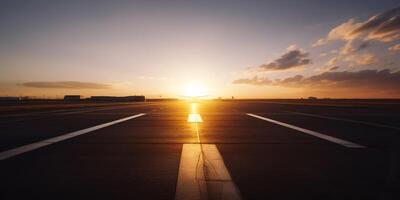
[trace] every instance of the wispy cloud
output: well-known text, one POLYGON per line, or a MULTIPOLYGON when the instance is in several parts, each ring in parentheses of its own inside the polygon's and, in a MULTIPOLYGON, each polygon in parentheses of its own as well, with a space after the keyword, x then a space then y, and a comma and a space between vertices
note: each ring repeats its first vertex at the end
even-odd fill
POLYGON ((400 44, 395 44, 397 45, 394 45, 388 48, 388 50, 392 52, 399 51, 400 51, 400 44))
POLYGON ((320 39, 315 42, 312 46, 318 46, 326 44, 330 41, 337 40, 341 40, 350 41, 356 39, 361 39, 365 41, 374 40, 384 42, 388 42, 400 39, 400 6, 395 8, 374 16, 365 21, 358 22, 354 19, 350 19, 347 21, 335 27, 329 32, 327 36, 320 39))
POLYGON ((349 64, 349 66, 357 66, 370 65, 375 63, 378 62, 378 57, 371 53, 366 53, 364 54, 354 54, 341 58, 349 64))
MULTIPOLYGON (((351 19, 331 29, 326 36, 316 41, 313 45, 314 47, 324 45, 332 41, 340 40, 346 42, 339 50, 337 54, 326 63, 329 66, 335 66, 339 61, 346 66, 350 67, 374 64, 378 62, 379 60, 377 56, 367 51, 373 43, 390 42, 400 39, 400 7, 395 8, 373 16, 367 20, 361 21, 356 21, 355 19, 351 19)), ((389 49, 389 51, 395 51, 395 47, 389 49)))
POLYGON ((339 69, 341 67, 337 66, 335 66, 330 68, 329 67, 329 71, 334 71, 339 69))
POLYGON ((261 77, 255 76, 253 78, 249 79, 247 78, 237 79, 233 81, 233 84, 241 84, 256 85, 260 86, 265 85, 271 85, 273 82, 267 78, 265 77, 259 78, 261 77))
POLYGON ((378 56, 372 53, 368 52, 363 52, 365 53, 357 52, 356 54, 355 50, 343 50, 342 48, 342 52, 336 55, 335 55, 328 60, 325 65, 331 67, 339 65, 339 63, 345 64, 346 66, 351 67, 363 66, 368 65, 375 64, 380 61, 379 60, 378 56), (351 51, 352 52, 347 52, 347 51, 351 51))
POLYGON ((317 40, 313 45, 315 48, 315 46, 319 46, 327 44, 329 41, 338 40, 345 40, 347 41, 356 38, 356 36, 351 34, 352 31, 356 28, 360 26, 361 26, 362 23, 356 23, 354 19, 351 19, 335 27, 331 30, 329 31, 328 35, 324 37, 317 40))
POLYGON ((65 89, 110 89, 111 87, 110 85, 97 83, 88 82, 68 81, 48 82, 42 81, 44 82, 27 82, 20 84, 25 87, 42 88, 65 89))
POLYGON ((373 39, 387 42, 395 40, 400 38, 400 7, 398 7, 387 11, 383 13, 372 17, 361 25, 355 29, 350 33, 353 35, 365 35, 369 39, 373 39))
POLYGON ((320 73, 324 72, 335 71, 339 69, 341 67, 337 66, 323 66, 325 67, 320 67, 315 69, 316 72, 322 72, 320 73))

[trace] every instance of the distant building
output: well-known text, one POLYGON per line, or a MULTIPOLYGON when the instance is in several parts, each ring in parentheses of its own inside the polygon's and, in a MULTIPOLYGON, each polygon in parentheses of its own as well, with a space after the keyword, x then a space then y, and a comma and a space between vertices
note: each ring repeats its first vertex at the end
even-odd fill
POLYGON ((80 100, 81 99, 81 95, 65 95, 64 98, 64 100, 69 100, 67 101, 74 100, 80 100))
POLYGON ((18 100, 29 100, 31 98, 28 96, 23 96, 18 98, 20 99, 18 100))
POLYGON ((0 101, 18 101, 22 99, 20 97, 16 97, 6 96, 4 97, 3 95, 1 98, 0 96, 0 101))
POLYGON ((317 100, 319 98, 311 96, 307 98, 310 100, 317 100))
POLYGON ((126 96, 122 97, 112 96, 92 96, 91 95, 90 100, 95 101, 107 101, 124 102, 144 102, 146 100, 145 97, 146 96, 126 96))

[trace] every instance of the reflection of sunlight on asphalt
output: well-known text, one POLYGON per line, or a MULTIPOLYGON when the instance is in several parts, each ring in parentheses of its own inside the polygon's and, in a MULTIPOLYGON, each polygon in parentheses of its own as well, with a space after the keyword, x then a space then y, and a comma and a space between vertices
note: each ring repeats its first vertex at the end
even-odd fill
POLYGON ((195 182, 194 189, 188 185, 182 185, 178 180, 178 188, 183 188, 178 190, 177 195, 175 199, 240 199, 240 196, 232 180, 221 156, 215 144, 202 144, 200 136, 199 126, 203 121, 199 112, 199 103, 192 103, 189 104, 190 111, 188 115, 188 121, 191 125, 197 138, 197 144, 184 144, 182 152, 181 166, 180 171, 186 176, 178 178, 191 181, 189 177, 192 177, 195 182), (184 190, 187 192, 180 192, 184 190), (198 196, 195 195, 197 192, 198 196))
POLYGON ((190 123, 193 123, 195 131, 197 138, 197 142, 201 144, 199 131, 198 127, 198 123, 202 123, 203 121, 200 114, 198 112, 198 108, 197 110, 198 104, 196 103, 191 103, 190 106, 190 112, 188 116, 188 120, 186 120, 190 123))
POLYGON ((198 122, 199 123, 203 122, 203 121, 200 114, 198 113, 197 112, 197 103, 191 103, 191 113, 189 113, 188 118, 188 122, 191 123, 196 123, 195 125, 196 127, 198 122))
POLYGON ((203 122, 201 116, 198 114, 189 114, 188 118, 188 122, 191 123, 199 123, 203 122))
POLYGON ((191 103, 191 114, 193 114, 197 113, 197 103, 191 103))

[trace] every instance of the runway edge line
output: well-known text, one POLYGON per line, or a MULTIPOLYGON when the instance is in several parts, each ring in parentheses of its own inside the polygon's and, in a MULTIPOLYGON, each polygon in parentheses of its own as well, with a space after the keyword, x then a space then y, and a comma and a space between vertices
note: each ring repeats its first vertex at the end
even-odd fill
POLYGON ((259 119, 270 122, 276 124, 295 130, 314 136, 340 145, 344 146, 348 148, 366 148, 366 146, 365 146, 348 141, 337 138, 320 133, 314 131, 299 127, 293 125, 278 121, 268 118, 253 114, 249 113, 246 113, 246 115, 259 119))
POLYGON ((136 118, 146 115, 146 113, 141 113, 139 114, 127 117, 113 121, 102 124, 77 131, 58 136, 29 144, 1 152, 0 153, 0 160, 4 160, 33 150, 53 144, 62 141, 81 135, 110 126, 116 124, 136 118))

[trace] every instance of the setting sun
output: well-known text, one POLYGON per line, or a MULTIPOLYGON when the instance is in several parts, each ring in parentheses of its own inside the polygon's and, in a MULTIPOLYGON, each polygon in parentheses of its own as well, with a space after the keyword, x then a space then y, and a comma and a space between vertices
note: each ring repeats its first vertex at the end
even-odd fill
POLYGON ((193 98, 194 97, 203 97, 208 96, 206 87, 202 84, 197 82, 193 82, 189 84, 188 84, 185 89, 184 96, 193 98))
POLYGON ((95 1, 85 0, 1 0, 0 16, 0 176, 2 181, 0 200, 38 199, 51 200, 62 195, 62 199, 168 199, 172 200, 315 199, 345 200, 354 199, 400 199, 400 48, 400 0, 183 0, 99 0, 95 1))

